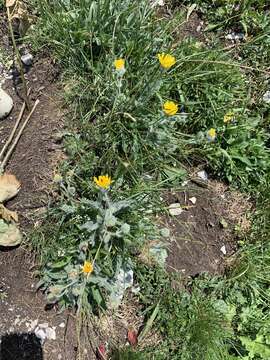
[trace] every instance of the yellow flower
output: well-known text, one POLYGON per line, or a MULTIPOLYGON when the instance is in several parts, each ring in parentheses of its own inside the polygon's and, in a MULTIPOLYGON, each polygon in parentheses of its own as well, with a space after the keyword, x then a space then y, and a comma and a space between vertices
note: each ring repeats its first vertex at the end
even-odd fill
POLYGON ((94 268, 92 263, 88 261, 85 261, 83 266, 82 270, 84 274, 91 274, 93 272, 94 268))
POLYGON ((210 141, 214 141, 216 137, 216 130, 214 128, 210 128, 212 129, 208 130, 207 135, 208 140, 210 141))
POLYGON ((118 71, 123 71, 125 68, 125 59, 119 58, 121 59, 116 59, 114 62, 115 69, 118 71))
POLYGON ((234 117, 234 113, 233 112, 229 112, 225 114, 224 117, 224 123, 227 123, 232 121, 234 117))
POLYGON ((111 177, 110 177, 107 175, 102 175, 97 178, 98 177, 94 177, 94 181, 98 187, 99 186, 101 188, 106 189, 110 186, 112 182, 111 177))
POLYGON ((169 54, 162 53, 157 55, 160 63, 162 67, 166 69, 170 69, 176 62, 176 61, 175 57, 169 54))
POLYGON ((61 183, 63 180, 62 176, 60 174, 56 173, 54 176, 53 181, 56 183, 61 183))
POLYGON ((172 101, 166 101, 163 106, 163 110, 166 115, 171 116, 175 115, 177 113, 178 109, 178 105, 172 101))

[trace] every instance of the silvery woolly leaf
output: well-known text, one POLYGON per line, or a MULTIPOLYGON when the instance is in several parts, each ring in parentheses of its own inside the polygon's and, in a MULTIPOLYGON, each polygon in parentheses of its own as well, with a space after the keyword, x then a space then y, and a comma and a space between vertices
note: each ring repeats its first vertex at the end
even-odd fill
POLYGON ((65 204, 61 206, 61 210, 67 214, 72 214, 76 212, 76 208, 75 207, 70 205, 65 204))
POLYGON ((160 235, 163 237, 169 237, 170 235, 170 230, 167 228, 164 228, 160 229, 160 235))
POLYGON ((84 198, 81 199, 81 204, 84 205, 85 205, 94 209, 99 210, 101 207, 101 203, 96 201, 94 201, 84 198))
POLYGON ((97 275, 92 275, 92 273, 90 277, 89 275, 88 282, 91 283, 92 283, 104 288, 106 290, 110 292, 112 291, 112 286, 108 281, 107 279, 97 275))
POLYGON ((108 244, 111 238, 112 234, 113 233, 108 232, 108 234, 107 232, 103 239, 104 243, 107 244, 108 244))
POLYGON ((111 227, 115 226, 117 222, 117 218, 113 215, 110 209, 106 210, 104 221, 106 226, 111 227))
POLYGON ((156 244, 149 249, 149 253, 151 257, 153 257, 156 262, 162 267, 164 267, 168 256, 167 250, 164 248, 164 244, 160 243, 156 244))
POLYGON ((80 226, 81 231, 82 230, 86 230, 90 232, 91 232, 99 228, 99 224, 97 223, 95 223, 91 221, 87 221, 87 222, 80 226))
POLYGON ((100 215, 97 215, 96 220, 98 224, 102 224, 103 222, 103 217, 99 216, 100 215))
POLYGON ((130 207, 130 202, 129 202, 125 200, 121 201, 120 201, 112 204, 109 209, 112 213, 113 214, 117 213, 118 212, 123 209, 130 207))
POLYGON ((130 233, 130 225, 126 223, 125 223, 121 225, 121 232, 126 235, 130 233))
POLYGON ((88 242, 86 241, 84 241, 80 243, 79 246, 79 250, 85 252, 86 252, 88 248, 88 242))
POLYGON ((82 290, 81 286, 76 286, 72 288, 72 293, 75 297, 79 297, 81 294, 82 290))

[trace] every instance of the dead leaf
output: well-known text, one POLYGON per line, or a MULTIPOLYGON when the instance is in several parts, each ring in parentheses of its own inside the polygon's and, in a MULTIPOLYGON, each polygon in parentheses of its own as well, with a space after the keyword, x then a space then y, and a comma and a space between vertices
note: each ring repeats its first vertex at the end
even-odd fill
POLYGON ((105 345, 102 344, 98 346, 97 351, 97 356, 99 360, 106 360, 107 358, 106 352, 106 348, 105 345))
POLYGON ((4 206, 5 205, 0 204, 0 218, 1 216, 5 221, 10 222, 13 220, 16 222, 18 222, 18 216, 17 212, 11 211, 4 206))
POLYGON ((6 0, 6 7, 11 7, 15 5, 16 1, 17 0, 6 0))
POLYGON ((22 236, 20 232, 20 231, 15 224, 8 224, 4 222, 1 218, 0 223, 0 246, 7 247, 12 247, 16 246, 20 244, 22 240, 22 236))
POLYGON ((20 183, 16 178, 14 175, 9 174, 5 173, 6 174, 0 175, 0 203, 2 203, 16 196, 20 189, 21 184, 20 183))
POLYGON ((138 343, 138 339, 136 331, 134 329, 130 328, 128 331, 128 336, 127 334, 129 344, 132 346, 136 346, 138 343))

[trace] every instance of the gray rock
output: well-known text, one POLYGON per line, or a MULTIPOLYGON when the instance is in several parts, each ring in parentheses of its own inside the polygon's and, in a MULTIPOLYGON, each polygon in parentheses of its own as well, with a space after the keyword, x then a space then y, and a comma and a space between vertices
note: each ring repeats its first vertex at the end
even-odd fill
POLYGON ((0 89, 0 119, 2 119, 6 117, 11 111, 13 107, 13 101, 12 99, 4 90, 0 89))
POLYGON ((21 56, 21 61, 22 61, 24 65, 29 66, 31 66, 33 62, 33 55, 29 53, 26 54, 21 56))
POLYGON ((180 203, 172 203, 174 204, 170 204, 169 207, 169 211, 170 215, 174 216, 178 216, 179 215, 184 211, 181 207, 180 203))
POLYGON ((201 170, 203 171, 199 171, 197 174, 199 178, 200 177, 202 180, 207 181, 208 179, 208 175, 205 170, 201 170))

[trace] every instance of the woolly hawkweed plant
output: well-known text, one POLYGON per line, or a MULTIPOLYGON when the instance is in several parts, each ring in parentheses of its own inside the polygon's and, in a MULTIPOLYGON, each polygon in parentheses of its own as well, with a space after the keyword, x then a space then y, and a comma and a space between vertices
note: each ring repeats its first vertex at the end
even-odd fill
POLYGON ((113 308, 119 305, 126 289, 133 285, 133 275, 132 252, 136 252, 147 241, 164 237, 163 232, 153 225, 146 217, 142 218, 138 216, 138 210, 143 204, 135 204, 135 199, 126 198, 116 199, 116 190, 112 192, 114 183, 109 175, 102 175, 93 178, 92 186, 92 197, 95 193, 95 199, 84 197, 70 196, 70 186, 61 178, 59 185, 64 195, 58 207, 53 212, 52 219, 57 215, 58 220, 60 216, 62 221, 54 226, 54 231, 50 231, 50 240, 42 251, 43 265, 40 274, 40 281, 37 286, 46 293, 48 303, 54 304, 58 303, 61 308, 74 306, 79 313, 87 308, 93 311, 104 309, 108 306, 113 308))
MULTIPOLYGON (((78 201, 74 200, 67 204, 63 204, 60 209, 63 215, 63 224, 68 236, 75 238, 68 248, 59 248, 58 252, 43 270, 41 280, 38 286, 42 287, 46 291, 48 302, 53 303, 58 302, 63 306, 76 305, 79 311, 84 300, 100 307, 104 306, 103 289, 113 296, 122 289, 117 289, 116 283, 119 272, 123 266, 129 268, 128 261, 125 265, 125 248, 131 240, 130 233, 130 225, 124 221, 123 213, 127 212, 131 204, 127 201, 111 201, 109 191, 112 181, 108 175, 93 178, 98 192, 96 201, 83 198, 78 201)), ((61 236, 65 236, 63 231, 61 236)))

